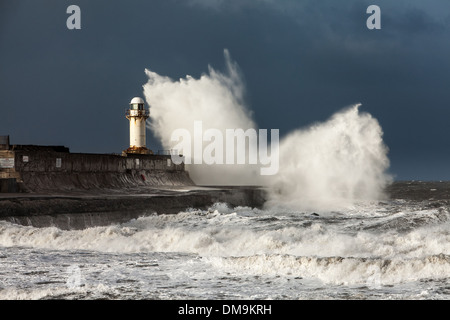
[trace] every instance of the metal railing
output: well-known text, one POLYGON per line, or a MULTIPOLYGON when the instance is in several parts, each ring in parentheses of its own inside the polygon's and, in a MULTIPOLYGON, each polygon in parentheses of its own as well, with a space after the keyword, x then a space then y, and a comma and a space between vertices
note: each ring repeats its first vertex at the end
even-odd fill
POLYGON ((137 110, 129 109, 125 111, 125 113, 126 117, 135 116, 144 116, 148 117, 150 112, 148 112, 150 111, 145 109, 143 110, 137 110))

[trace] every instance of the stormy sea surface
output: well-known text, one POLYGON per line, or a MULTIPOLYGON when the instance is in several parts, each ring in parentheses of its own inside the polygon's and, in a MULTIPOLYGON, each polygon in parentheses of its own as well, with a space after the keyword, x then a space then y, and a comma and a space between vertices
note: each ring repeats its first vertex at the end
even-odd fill
POLYGON ((264 210, 247 207, 231 208, 221 202, 206 210, 188 209, 175 215, 154 214, 121 224, 77 230, 63 230, 53 227, 37 228, 0 221, 0 299, 290 299, 450 299, 450 202, 448 198, 449 183, 434 184, 406 182, 397 187, 396 194, 388 200, 358 203, 345 211, 305 212, 274 208, 264 210))

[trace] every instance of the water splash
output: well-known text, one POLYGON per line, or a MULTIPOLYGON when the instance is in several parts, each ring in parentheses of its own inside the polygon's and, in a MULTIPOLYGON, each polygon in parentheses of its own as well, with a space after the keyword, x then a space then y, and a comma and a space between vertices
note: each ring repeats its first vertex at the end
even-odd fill
POLYGON ((286 206, 304 210, 337 210, 351 205, 359 200, 376 200, 384 197, 383 191, 386 185, 391 182, 391 178, 386 172, 389 166, 389 160, 387 156, 388 149, 382 139, 383 132, 377 120, 367 113, 359 111, 360 103, 341 111, 332 116, 328 121, 316 124, 306 129, 296 130, 282 140, 280 147, 280 169, 278 174, 271 179, 270 184, 271 188, 269 206, 281 203, 286 206))
MULTIPOLYGON (((194 165, 186 166, 192 178, 197 184, 230 185, 266 185, 269 189, 268 207, 281 205, 297 209, 318 211, 338 209, 352 204, 358 200, 374 200, 382 198, 384 188, 392 179, 386 172, 389 166, 388 150, 382 139, 383 132, 377 120, 367 113, 359 111, 360 105, 355 105, 335 114, 326 122, 316 124, 306 129, 300 129, 291 133, 281 141, 279 153, 280 168, 278 174, 263 179, 260 175, 260 165, 194 165)), ((256 127, 251 114, 244 102, 245 90, 241 73, 236 63, 231 60, 229 53, 225 50, 226 71, 222 74, 209 66, 209 74, 203 74, 198 80, 190 77, 176 81, 146 69, 149 80, 143 87, 145 97, 151 108, 149 127, 165 148, 171 149, 173 142, 169 141, 175 129, 183 128, 194 134, 193 126, 195 121, 202 120, 204 130, 211 128, 217 129, 224 133, 226 129, 240 128, 244 130, 256 127)))
MULTIPOLYGON (((188 75, 183 79, 176 81, 146 69, 145 71, 149 79, 143 87, 146 100, 151 107, 149 127, 154 134, 161 142, 165 149, 172 149, 174 143, 170 140, 173 132, 177 129, 187 129, 194 138, 194 121, 202 121, 203 130, 217 129, 225 136, 226 129, 240 128, 244 130, 256 127, 250 111, 246 107, 244 101, 245 91, 241 73, 237 64, 231 60, 229 52, 224 50, 226 70, 223 74, 209 67, 209 74, 203 74, 198 80, 188 75)), ((233 185, 254 184, 259 176, 259 167, 254 165, 217 165, 197 164, 186 167, 194 181, 198 184, 233 185)))

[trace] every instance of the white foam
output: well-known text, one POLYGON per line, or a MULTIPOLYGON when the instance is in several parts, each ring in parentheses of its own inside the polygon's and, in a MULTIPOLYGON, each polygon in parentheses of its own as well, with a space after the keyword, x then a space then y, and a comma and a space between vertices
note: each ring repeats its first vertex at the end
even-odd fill
MULTIPOLYGON (((220 202, 207 210, 192 210, 173 215, 154 215, 133 220, 119 225, 68 231, 52 228, 34 228, 0 221, 0 248, 8 247, 0 260, 9 276, 0 290, 0 298, 11 299, 71 298, 84 297, 101 298, 113 294, 120 296, 134 294, 132 290, 124 292, 114 292, 114 288, 132 287, 132 283, 123 285, 117 280, 126 279, 140 279, 140 290, 136 295, 154 291, 155 286, 170 284, 176 286, 197 279, 201 292, 206 292, 202 285, 229 275, 251 282, 258 277, 271 280, 281 279, 278 285, 295 278, 296 285, 324 288, 322 284, 358 286, 377 289, 387 285, 405 284, 412 287, 401 292, 416 294, 418 289, 426 288, 429 278, 441 288, 450 274, 450 228, 448 212, 442 208, 419 210, 404 205, 385 211, 381 205, 371 218, 372 203, 366 208, 358 206, 350 219, 344 212, 317 216, 296 212, 284 213, 240 207, 233 209, 220 202), (37 279, 62 282, 45 284, 45 288, 32 282, 37 279), (47 256, 55 257, 55 265, 48 266, 47 256), (26 271, 32 266, 39 272, 29 276, 26 271), (398 231, 397 224, 415 226, 398 231), (79 284, 83 286, 74 291, 68 287, 79 284), (15 257, 25 257, 23 262, 15 257)), ((182 289, 174 289, 167 297, 179 296, 182 289)), ((256 290, 246 289, 244 296, 255 294, 256 290)), ((154 296, 160 297, 167 291, 161 291, 154 296)), ((386 289, 394 295, 395 290, 386 289)))
POLYGON ((93 250, 105 252, 181 252, 198 254, 204 256, 249 256, 257 254, 286 254, 300 256, 380 257, 389 259, 397 257, 406 258, 418 258, 440 254, 450 254, 450 226, 436 221, 400 234, 394 229, 379 230, 375 232, 362 230, 348 232, 331 224, 323 223, 320 219, 300 220, 295 222, 287 217, 267 215, 256 215, 244 209, 245 215, 237 212, 221 213, 217 210, 184 212, 176 215, 156 215, 137 219, 125 224, 106 227, 99 227, 80 230, 65 231, 55 228, 36 228, 17 225, 0 221, 0 246, 27 246, 41 248, 72 250, 93 250))
POLYGON ((69 288, 62 284, 58 286, 47 287, 42 289, 34 287, 26 288, 17 288, 11 287, 0 289, 0 300, 30 300, 53 299, 71 299, 85 299, 88 295, 92 298, 104 298, 103 294, 111 295, 114 293, 115 289, 101 283, 92 285, 87 284, 79 288, 69 288))
POLYGON ((327 284, 344 285, 365 285, 369 287, 377 288, 381 286, 416 281, 422 279, 447 279, 450 273, 450 256, 446 255, 429 256, 421 259, 394 259, 390 260, 371 258, 372 259, 347 257, 332 257, 322 258, 313 256, 303 257, 297 257, 289 255, 254 255, 256 256, 227 258, 211 257, 204 259, 215 267, 228 272, 238 273, 249 275, 284 276, 311 278, 317 278, 327 284))

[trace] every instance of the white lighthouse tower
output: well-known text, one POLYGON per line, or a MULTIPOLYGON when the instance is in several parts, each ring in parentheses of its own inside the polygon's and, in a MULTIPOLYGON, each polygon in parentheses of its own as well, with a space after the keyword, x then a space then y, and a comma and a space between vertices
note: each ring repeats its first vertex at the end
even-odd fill
POLYGON ((124 151, 125 153, 146 154, 152 154, 152 151, 146 148, 146 120, 149 116, 149 110, 146 110, 144 106, 145 104, 143 99, 139 97, 134 97, 130 102, 129 108, 126 112, 126 117, 130 122, 130 147, 124 151))

